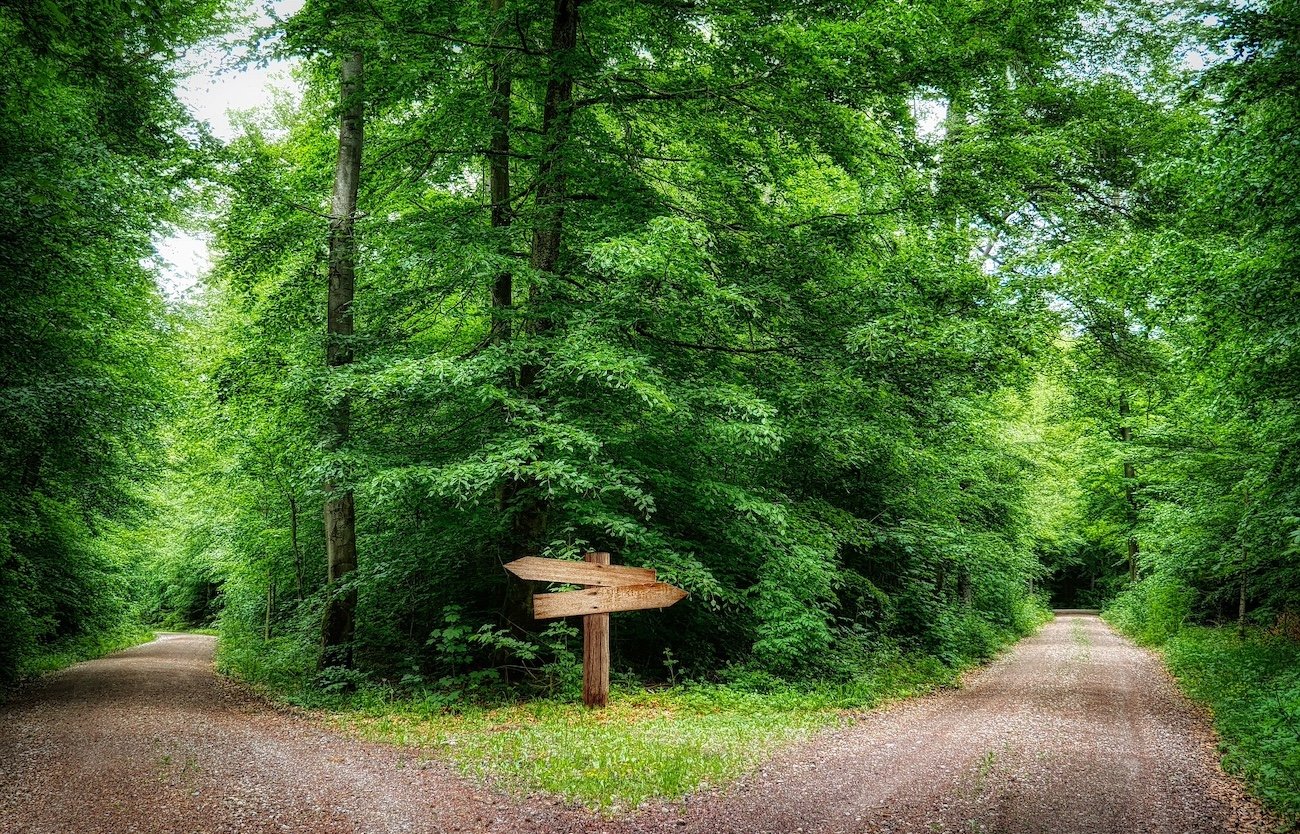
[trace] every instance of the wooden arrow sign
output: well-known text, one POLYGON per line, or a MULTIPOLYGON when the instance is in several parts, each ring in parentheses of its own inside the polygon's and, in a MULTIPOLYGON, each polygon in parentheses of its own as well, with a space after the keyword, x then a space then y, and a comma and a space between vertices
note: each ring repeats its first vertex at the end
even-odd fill
POLYGON ((666 583, 655 582, 644 584, 615 587, 600 587, 577 591, 535 595, 533 599, 533 614, 535 619, 549 619, 571 616, 668 607, 685 597, 686 591, 666 583))
POLYGON ((524 557, 503 565, 505 569, 519 578, 527 580, 610 587, 643 585, 656 582, 656 571, 652 569, 536 557, 524 557))
POLYGON ((656 581, 656 573, 653 569, 611 565, 609 552, 584 553, 584 563, 536 557, 522 557, 503 566, 513 575, 526 580, 587 585, 586 590, 533 595, 533 617, 538 620, 579 615, 583 616, 584 649, 583 656, 583 700, 588 707, 603 707, 607 704, 609 687, 609 612, 669 607, 686 596, 686 592, 669 584, 656 581))

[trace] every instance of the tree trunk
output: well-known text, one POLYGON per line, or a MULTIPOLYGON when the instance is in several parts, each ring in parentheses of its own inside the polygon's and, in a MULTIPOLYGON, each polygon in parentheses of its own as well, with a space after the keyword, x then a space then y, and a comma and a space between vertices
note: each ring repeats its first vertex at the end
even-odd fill
MULTIPOLYGON (((533 234, 530 250, 530 265, 536 273, 550 273, 557 267, 563 236, 563 219, 567 195, 567 173, 563 157, 569 140, 574 82, 573 57, 577 41, 579 0, 556 0, 551 42, 548 54, 548 82, 544 101, 542 130, 544 150, 538 167, 533 234)), ((516 556, 530 555, 538 549, 546 528, 546 505, 531 492, 529 483, 507 485, 505 496, 513 511, 511 535, 516 556)), ((530 332, 535 335, 547 331, 550 322, 538 311, 548 301, 537 279, 529 288, 530 332)), ((526 394, 534 386, 540 367, 528 362, 520 368, 519 387, 526 394)))
MULTIPOLYGON (((579 0, 556 0, 549 60, 549 77, 544 104, 542 129, 545 145, 538 171, 535 205, 536 215, 530 252, 530 266, 538 273, 553 272, 559 259, 563 234, 563 219, 567 197, 567 170, 562 158, 568 142, 572 118, 573 76, 572 57, 577 41, 579 0)), ((526 388, 534 383, 539 368, 530 364, 521 369, 521 385, 526 388)), ((535 309, 545 302, 540 286, 535 282, 530 288, 529 300, 535 309)), ((539 334, 549 328, 549 322, 534 309, 532 331, 539 334)))
POLYGON ((298 600, 301 601, 304 597, 304 566, 298 532, 299 524, 299 514, 298 507, 295 497, 289 496, 290 518, 290 538, 291 548, 294 560, 296 590, 298 600))
POLYGON ((1239 590, 1237 625, 1238 636, 1245 636, 1245 618, 1247 603, 1248 570, 1247 565, 1247 551, 1244 534, 1247 518, 1250 512, 1251 498, 1250 490, 1246 489, 1244 494, 1243 513, 1242 521, 1238 528, 1241 541, 1240 553, 1241 567, 1241 576, 1239 590))
MULTIPOLYGON (((356 51, 342 58, 340 72, 340 128, 329 237, 329 283, 327 317, 327 365, 333 369, 353 362, 352 346, 356 251, 354 231, 363 144, 363 55, 356 51)), ((352 641, 355 625, 356 591, 344 582, 357 566, 354 498, 350 489, 338 487, 332 480, 325 484, 326 500, 324 510, 329 592, 323 624, 321 665, 352 666, 352 641)), ((337 450, 346 444, 350 431, 350 401, 345 394, 332 410, 330 448, 337 450)))
MULTIPOLYGON (((491 68, 492 99, 490 116, 493 128, 488 154, 489 180, 489 191, 491 203, 491 224, 501 235, 504 254, 508 259, 510 245, 506 231, 512 223, 510 173, 510 134, 512 81, 504 53, 499 53, 491 68)), ((513 302, 512 272, 503 268, 494 278, 491 290, 492 324, 492 342, 497 343, 508 342, 511 332, 509 310, 513 302)), ((493 13, 500 13, 504 0, 491 0, 493 13)), ((513 385, 514 380, 511 372, 508 384, 513 385)))
POLYGON ((970 608, 973 603, 973 586, 971 580, 969 569, 963 566, 959 568, 958 577, 958 595, 964 608, 970 608))
MULTIPOLYGON (((490 81, 492 95, 489 115, 492 127, 487 158, 491 225, 498 235, 503 262, 508 263, 512 255, 512 245, 508 230, 514 221, 511 202, 510 155, 510 127, 512 115, 512 79, 507 53, 499 50, 493 58, 490 81)), ((493 278, 490 295, 492 316, 490 339, 493 344, 508 344, 512 336, 513 276, 511 270, 503 267, 493 278)), ((521 630, 528 630, 532 621, 531 610, 532 583, 508 578, 502 608, 505 618, 521 630)), ((497 491, 498 507, 503 512, 511 511, 519 501, 518 494, 522 486, 517 480, 501 483, 497 491)), ((507 369, 503 382, 508 391, 519 384, 515 371, 512 367, 507 369)), ((519 536, 512 526, 510 551, 523 556, 521 543, 513 541, 519 536)), ((499 16, 504 0, 491 0, 491 12, 499 16)), ((502 403, 503 419, 509 420, 508 408, 502 403)))
MULTIPOLYGON (((1125 491, 1127 507, 1128 524, 1130 531, 1127 546, 1130 581, 1135 583, 1138 577, 1137 564, 1139 545, 1134 531, 1137 521, 1137 513, 1138 509, 1135 488, 1136 475, 1134 465, 1128 457, 1131 452, 1126 450, 1126 458, 1123 464, 1125 491)), ((1127 396, 1121 393, 1119 405, 1121 441, 1129 445, 1132 440, 1132 429, 1129 424, 1130 408, 1127 396)))
POLYGON ((268 579, 266 609, 264 624, 264 641, 269 641, 271 635, 271 631, 275 601, 275 580, 272 567, 268 564, 268 579))
POLYGON ((1237 621, 1237 630, 1239 636, 1244 636, 1245 632, 1245 618, 1247 607, 1247 576, 1243 573, 1240 583, 1239 590, 1238 610, 1237 621))

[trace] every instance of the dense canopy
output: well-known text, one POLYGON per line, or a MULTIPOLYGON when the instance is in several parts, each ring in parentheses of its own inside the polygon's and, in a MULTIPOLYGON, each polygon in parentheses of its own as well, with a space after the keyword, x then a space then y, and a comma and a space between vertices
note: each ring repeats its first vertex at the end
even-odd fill
POLYGON ((253 680, 344 686, 371 679, 408 687, 565 687, 573 681, 576 630, 531 620, 528 589, 500 567, 515 557, 610 551, 617 563, 650 566, 692 596, 674 609, 620 616, 614 634, 614 666, 646 680, 679 674, 747 681, 848 678, 883 656, 917 652, 958 666, 1032 627, 1044 606, 1106 606, 1151 635, 1189 621, 1284 622, 1300 608, 1300 157, 1297 153, 1297 2, 917 0, 905 3, 731 0, 312 1, 257 33, 249 60, 293 56, 300 94, 242 120, 240 136, 221 144, 176 101, 176 56, 232 27, 221 3, 80 1, 12 3, 0 8, 1 286, 8 306, 0 357, 1 457, 9 474, 0 492, 0 681, 30 673, 48 653, 115 637, 141 623, 220 627, 225 667, 253 680), (165 298, 153 246, 176 222, 212 231, 214 265, 194 294, 165 298))

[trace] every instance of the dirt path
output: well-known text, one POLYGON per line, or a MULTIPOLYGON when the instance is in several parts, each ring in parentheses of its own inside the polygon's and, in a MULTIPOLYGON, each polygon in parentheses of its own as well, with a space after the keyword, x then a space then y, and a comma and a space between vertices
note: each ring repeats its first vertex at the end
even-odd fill
POLYGON ((956 691, 911 702, 874 714, 850 728, 787 751, 729 791, 730 795, 692 810, 690 832, 948 832, 1004 834, 1183 834, 1270 830, 1265 817, 1219 769, 1206 721, 1178 692, 1156 658, 1116 634, 1095 615, 1061 616, 956 691))
POLYGON ((171 634, 144 646, 63 671, 0 710, 0 832, 7 834, 199 834, 269 832, 332 834, 408 832, 638 832, 667 830, 735 834, 818 832, 1033 832, 1107 834, 1266 831, 1266 819, 1217 768, 1205 722, 1179 697, 1153 657, 1116 636, 1094 616, 1061 617, 972 680, 965 689, 900 705, 786 751, 725 793, 695 796, 683 806, 661 807, 615 823, 554 805, 514 802, 465 782, 443 764, 418 762, 414 753, 345 740, 296 717, 275 711, 210 674, 211 639, 171 634))
POLYGON ((294 716, 278 712, 212 675, 213 638, 166 634, 154 642, 63 671, 0 711, 0 831, 4 834, 250 834, 268 832, 332 834, 383 834, 467 831, 513 832, 582 830, 589 817, 561 808, 520 809, 463 781, 441 764, 418 761, 414 752, 362 744, 336 736, 294 716))

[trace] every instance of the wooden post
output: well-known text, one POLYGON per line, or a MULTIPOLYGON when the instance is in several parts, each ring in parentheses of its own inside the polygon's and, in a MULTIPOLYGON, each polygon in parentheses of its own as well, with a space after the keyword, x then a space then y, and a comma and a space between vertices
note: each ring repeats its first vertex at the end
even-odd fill
MULTIPOLYGON (((609 613, 586 614, 583 618, 584 641, 583 672, 583 700, 586 707, 601 708, 607 706, 609 690, 609 672, 610 660, 609 639, 610 617, 609 613)), ((606 552, 584 554, 584 560, 589 563, 610 565, 610 554, 606 552)))

